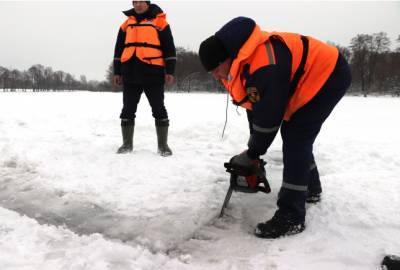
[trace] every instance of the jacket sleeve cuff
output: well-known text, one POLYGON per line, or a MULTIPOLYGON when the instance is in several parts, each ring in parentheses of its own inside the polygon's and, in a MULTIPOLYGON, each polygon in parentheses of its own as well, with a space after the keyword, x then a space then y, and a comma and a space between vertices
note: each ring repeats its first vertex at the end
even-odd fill
POLYGON ((176 61, 175 59, 171 59, 166 61, 166 65, 165 70, 166 70, 166 74, 174 75, 175 71, 176 61))
POLYGON ((255 151, 254 150, 254 149, 249 148, 247 151, 247 155, 250 159, 255 160, 253 159, 257 159, 261 156, 255 151))
POLYGON ((265 154, 272 143, 274 139, 276 133, 274 134, 264 134, 256 132, 255 131, 252 135, 251 133, 248 143, 248 150, 247 152, 249 157, 253 159, 258 158, 260 156, 265 154))
POLYGON ((114 59, 113 65, 113 69, 114 75, 121 75, 121 63, 119 59, 114 59))

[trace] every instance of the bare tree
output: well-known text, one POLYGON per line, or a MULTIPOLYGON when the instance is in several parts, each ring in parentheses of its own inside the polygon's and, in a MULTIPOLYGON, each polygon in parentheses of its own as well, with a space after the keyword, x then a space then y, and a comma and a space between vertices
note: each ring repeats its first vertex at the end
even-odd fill
POLYGON ((32 82, 33 80, 32 85, 33 91, 42 91, 44 88, 44 84, 43 86, 44 80, 44 66, 38 64, 29 68, 28 71, 31 74, 32 82))
POLYGON ((58 71, 54 72, 52 77, 54 82, 55 88, 57 90, 64 90, 66 89, 64 85, 65 85, 65 79, 67 74, 65 72, 61 71, 58 71))
POLYGON ((51 67, 45 67, 43 70, 43 86, 44 90, 48 91, 51 89, 55 90, 55 85, 53 79, 53 75, 54 73, 51 67))
POLYGON ((345 47, 330 41, 327 42, 327 43, 336 47, 343 56, 347 61, 350 61, 351 56, 351 52, 349 48, 345 47))
POLYGON ((8 89, 10 73, 8 69, 1 67, 0 68, 0 82, 4 92, 7 88, 8 89))
POLYGON ((23 90, 21 91, 26 91, 27 89, 31 89, 32 87, 32 79, 29 73, 30 72, 24 71, 22 74, 22 82, 20 88, 23 90))
POLYGON ((88 89, 88 85, 87 87, 88 84, 87 79, 85 75, 81 75, 80 78, 80 87, 83 89, 88 89))
POLYGON ((71 90, 73 89, 74 81, 74 80, 71 74, 66 74, 65 81, 66 90, 67 89, 71 90))
POLYGON ((178 89, 183 90, 187 81, 188 76, 192 74, 196 74, 196 77, 201 76, 207 74, 201 64, 197 53, 187 50, 182 47, 177 47, 177 56, 176 73, 175 71, 176 79, 176 85, 178 89))
POLYGON ((367 96, 368 85, 367 84, 368 72, 369 72, 368 68, 371 54, 371 50, 373 39, 372 35, 363 34, 359 34, 351 40, 351 44, 350 46, 352 54, 352 58, 351 60, 353 68, 353 73, 360 81, 361 86, 361 90, 365 97, 367 96))
POLYGON ((113 79, 114 73, 113 62, 111 62, 108 66, 106 72, 106 76, 105 74, 106 81, 107 81, 111 84, 113 84, 113 79))
POLYGON ((94 91, 111 91, 113 90, 122 91, 122 87, 117 87, 117 89, 113 88, 115 87, 113 83, 114 71, 113 62, 111 62, 108 66, 106 72, 106 76, 105 74, 106 81, 103 82, 105 83, 99 84, 94 88, 94 91), (103 90, 100 89, 105 89, 103 90), (99 89, 96 89, 97 88, 99 89))
POLYGON ((368 70, 368 85, 372 87, 376 81, 375 86, 380 87, 382 86, 383 78, 386 77, 383 73, 385 69, 384 65, 386 61, 384 55, 390 51, 390 44, 391 44, 390 40, 385 32, 380 32, 372 34, 372 40, 368 70))
POLYGON ((18 88, 22 81, 22 73, 19 71, 15 69, 14 69, 10 72, 9 83, 9 87, 11 91, 16 91, 17 87, 18 88))

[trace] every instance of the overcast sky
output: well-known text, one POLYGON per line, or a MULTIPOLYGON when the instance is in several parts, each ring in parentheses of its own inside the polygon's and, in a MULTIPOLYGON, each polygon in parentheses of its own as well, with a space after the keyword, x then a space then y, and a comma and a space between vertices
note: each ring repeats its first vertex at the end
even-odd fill
MULTIPOLYGON (((33 64, 41 64, 73 74, 77 77, 84 74, 89 79, 103 80, 108 64, 112 61, 116 35, 119 27, 125 19, 121 11, 131 8, 131 1, 0 1, 0 66, 22 70, 28 69, 33 64)), ((290 1, 153 1, 165 11, 173 33, 176 45, 197 51, 200 42, 217 31, 224 23, 237 16, 247 16, 253 18, 265 31, 277 31, 296 32, 313 36, 325 41, 331 41, 347 47, 352 37, 358 34, 370 34, 382 31, 387 32, 393 43, 400 34, 400 2, 332 1, 290 1)))

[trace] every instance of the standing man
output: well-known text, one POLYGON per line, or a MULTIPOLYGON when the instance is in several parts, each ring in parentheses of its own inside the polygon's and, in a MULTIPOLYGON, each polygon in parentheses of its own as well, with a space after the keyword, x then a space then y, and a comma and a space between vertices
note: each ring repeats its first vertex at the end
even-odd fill
POLYGON ((176 51, 170 27, 166 20, 166 15, 158 6, 147 1, 133 1, 133 9, 123 12, 128 18, 120 27, 115 47, 114 60, 114 85, 118 86, 123 85, 123 107, 120 116, 123 142, 122 146, 118 149, 117 153, 127 153, 132 151, 133 147, 133 138, 136 113, 137 107, 143 90, 152 108, 152 114, 155 119, 155 123, 158 142, 158 153, 163 156, 171 156, 172 152, 167 143, 169 122, 168 115, 164 103, 164 83, 171 84, 174 79, 174 73, 176 62, 176 51))
POLYGON ((275 238, 302 232, 305 228, 306 202, 319 202, 322 190, 318 172, 313 153, 313 145, 322 125, 338 102, 343 97, 351 82, 351 76, 348 64, 335 47, 312 38, 293 33, 267 32, 262 31, 251 18, 239 17, 230 21, 215 34, 201 43, 199 51, 200 59, 203 65, 216 79, 221 80, 231 95, 234 103, 247 109, 250 128, 250 137, 247 150, 231 158, 232 165, 257 170, 258 158, 265 154, 280 128, 283 144, 283 180, 277 201, 278 209, 270 220, 257 225, 254 235, 264 238, 275 238))

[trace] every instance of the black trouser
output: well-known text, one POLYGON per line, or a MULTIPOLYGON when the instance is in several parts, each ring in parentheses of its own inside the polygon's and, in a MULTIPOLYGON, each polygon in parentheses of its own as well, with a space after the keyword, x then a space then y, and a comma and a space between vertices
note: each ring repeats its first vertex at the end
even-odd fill
POLYGON ((137 106, 140 100, 141 94, 144 92, 148 100, 152 110, 152 114, 155 119, 167 119, 168 115, 166 109, 164 105, 164 85, 162 84, 151 85, 131 84, 124 82, 123 97, 123 106, 122 111, 120 117, 122 119, 135 119, 136 116, 137 106))
POLYGON ((316 96, 307 104, 296 112, 289 121, 284 121, 281 126, 281 134, 283 142, 283 163, 284 163, 282 187, 279 194, 278 205, 279 209, 277 214, 281 214, 296 222, 304 222, 305 218, 305 202, 308 191, 313 192, 317 192, 322 191, 318 171, 313 154, 313 145, 322 125, 339 101, 344 95, 351 83, 351 75, 349 67, 347 63, 342 56, 339 56, 335 69, 327 81, 316 96))

